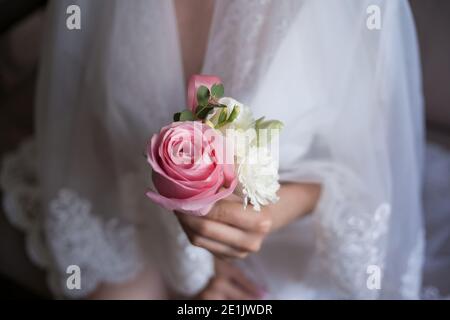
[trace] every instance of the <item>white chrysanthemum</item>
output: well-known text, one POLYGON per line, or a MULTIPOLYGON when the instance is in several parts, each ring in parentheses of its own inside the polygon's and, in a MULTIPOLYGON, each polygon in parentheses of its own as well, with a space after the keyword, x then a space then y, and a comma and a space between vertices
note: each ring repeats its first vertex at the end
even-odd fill
POLYGON ((247 155, 239 160, 238 169, 238 173, 239 185, 237 191, 244 197, 244 206, 251 202, 255 211, 260 211, 260 207, 268 204, 277 202, 278 200, 277 192, 280 186, 278 182, 278 164, 271 156, 266 148, 259 148, 255 146, 249 148, 247 155))
POLYGON ((247 155, 252 147, 256 147, 256 143, 257 135, 255 129, 251 128, 247 130, 237 129, 231 132, 227 132, 227 137, 233 139, 234 139, 234 151, 237 158, 237 162, 240 163, 247 155))

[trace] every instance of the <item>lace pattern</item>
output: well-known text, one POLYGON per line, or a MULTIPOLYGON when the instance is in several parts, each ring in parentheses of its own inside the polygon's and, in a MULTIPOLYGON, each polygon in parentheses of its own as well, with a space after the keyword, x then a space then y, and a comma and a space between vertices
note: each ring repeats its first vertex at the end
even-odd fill
POLYGON ((27 252, 33 262, 40 267, 44 267, 50 264, 49 252, 45 249, 44 237, 42 225, 41 207, 38 182, 37 180, 35 164, 30 155, 35 154, 35 144, 30 140, 22 144, 16 153, 9 154, 4 157, 2 163, 0 183, 3 193, 3 206, 5 214, 10 223, 17 228, 26 233, 25 243, 27 252))
POLYGON ((450 299, 450 290, 449 271, 450 261, 448 252, 450 248, 450 236, 448 228, 450 221, 450 151, 441 146, 432 143, 427 145, 426 169, 425 182, 424 199, 426 234, 426 257, 424 267, 422 299, 450 299))
POLYGON ((323 184, 323 189, 321 198, 314 214, 318 238, 318 250, 322 258, 322 265, 327 271, 344 298, 374 299, 378 297, 378 290, 369 290, 367 286, 368 273, 368 267, 374 265, 382 271, 384 267, 384 260, 389 218, 391 209, 389 203, 380 203, 373 212, 367 209, 368 200, 355 185, 349 186, 351 174, 331 168, 323 168, 322 174, 326 177, 323 184))
MULTIPOLYGON (((58 270, 65 270, 70 265, 78 265, 81 270, 81 289, 80 294, 92 292, 99 282, 119 283, 125 281, 139 270, 139 261, 135 238, 135 231, 132 226, 123 224, 119 220, 114 218, 104 222, 91 213, 91 204, 86 200, 81 198, 71 190, 63 189, 59 193, 57 198, 51 201, 48 219, 46 223, 48 237, 53 240, 50 243, 58 270)), ((64 289, 64 293, 70 295, 72 291, 65 290, 65 280, 63 276, 61 285, 64 289)))
MULTIPOLYGON (((72 297, 79 297, 91 292, 99 281, 119 282, 134 274, 139 268, 136 249, 134 245, 134 228, 122 224, 115 219, 104 222, 92 215, 90 203, 70 190, 61 190, 57 198, 52 201, 50 206, 51 218, 47 223, 48 231, 52 238, 59 239, 51 245, 57 255, 51 255, 47 245, 37 179, 32 155, 36 151, 33 141, 27 141, 19 148, 18 152, 7 156, 3 160, 0 181, 0 185, 3 191, 3 206, 9 222, 26 233, 26 247, 31 260, 39 266, 48 270, 48 278, 50 286, 55 293, 72 297), (71 264, 78 264, 82 270, 82 290, 67 290, 65 269, 71 264)), ((339 179, 332 183, 328 182, 316 212, 324 217, 317 226, 320 240, 319 248, 324 255, 323 262, 342 290, 343 296, 374 297, 369 294, 361 295, 365 292, 367 275, 365 267, 371 264, 382 265, 383 243, 389 217, 389 207, 386 203, 373 213, 368 212, 355 218, 345 203, 349 198, 341 192, 344 188, 337 188, 339 179), (329 206, 336 206, 332 216, 324 216, 329 206), (333 188, 333 198, 327 190, 333 188)), ((175 272, 171 273, 169 278, 177 291, 187 295, 194 293, 204 286, 214 272, 212 256, 204 250, 192 246, 176 221, 165 221, 169 229, 170 239, 175 239, 173 245, 179 254, 174 254, 172 258, 175 272)), ((418 290, 419 283, 416 278, 422 264, 421 255, 423 243, 418 243, 417 250, 412 251, 408 263, 408 273, 403 275, 401 295, 405 298, 415 298, 409 294, 418 290)), ((442 294, 437 287, 427 285, 422 289, 421 299, 449 299, 448 295, 442 294)), ((427 190, 431 190, 436 183, 433 179, 433 170, 427 169, 427 190)), ((442 199, 442 194, 436 191, 428 195, 442 199)), ((434 157, 436 147, 429 147, 428 154, 434 157)), ((436 206, 438 201, 425 201, 427 208, 431 205, 436 206)), ((171 215, 165 215, 166 219, 174 219, 171 215)))
POLYGON ((422 272, 424 251, 424 247, 423 234, 418 235, 419 240, 416 245, 413 251, 412 250, 407 261, 407 268, 406 272, 402 275, 401 280, 401 289, 400 287, 401 296, 405 299, 418 299, 417 293, 419 293, 421 289, 421 278, 420 276, 422 272))
POLYGON ((295 0, 280 1, 266 0, 255 0, 245 1, 228 0, 217 2, 213 19, 214 23, 211 28, 211 34, 204 69, 204 73, 220 74, 222 80, 226 83, 227 91, 232 96, 239 96, 244 100, 252 96, 258 84, 256 79, 262 79, 280 44, 300 9, 303 1, 295 0), (235 60, 236 48, 239 48, 240 58, 235 60), (262 56, 260 52, 266 53, 262 56))
POLYGON ((450 300, 450 295, 442 295, 439 289, 435 287, 431 286, 423 288, 421 298, 424 300, 450 300))
POLYGON ((214 275, 214 261, 212 255, 204 249, 193 246, 189 241, 186 235, 178 223, 170 223, 166 224, 169 228, 169 239, 174 239, 171 250, 174 250, 175 254, 172 255, 172 264, 171 273, 168 278, 172 286, 176 291, 185 296, 193 296, 205 287, 210 278, 214 275))
POLYGON ((23 144, 17 152, 4 157, 1 173, 1 186, 4 193, 3 198, 3 204, 7 218, 15 226, 25 232, 27 250, 31 260, 40 267, 47 269, 49 285, 55 294, 75 298, 84 296, 93 291, 99 282, 121 282, 134 275, 141 267, 135 240, 135 231, 133 226, 120 223, 116 218, 105 221, 97 218, 91 211, 91 204, 71 190, 61 190, 56 199, 52 201, 46 214, 40 201, 39 187, 33 155, 35 151, 34 142, 30 140, 23 144), (67 277, 66 270, 69 265, 78 265, 81 270, 81 289, 67 290, 66 281, 67 277), (53 239, 49 244, 47 238, 53 239))

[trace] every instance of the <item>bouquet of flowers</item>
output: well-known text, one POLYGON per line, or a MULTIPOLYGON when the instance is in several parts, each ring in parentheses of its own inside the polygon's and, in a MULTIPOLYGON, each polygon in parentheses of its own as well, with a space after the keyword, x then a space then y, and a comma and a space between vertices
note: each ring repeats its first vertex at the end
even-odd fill
POLYGON ((174 122, 162 128, 159 133, 153 135, 148 144, 146 153, 147 159, 152 168, 152 180, 156 191, 148 191, 147 196, 157 204, 167 209, 200 216, 206 215, 217 201, 227 197, 233 193, 242 197, 244 208, 250 203, 255 211, 260 211, 261 206, 277 202, 278 178, 278 162, 270 147, 283 126, 281 122, 276 120, 267 121, 263 118, 255 120, 250 109, 246 106, 232 98, 224 96, 224 87, 219 77, 202 75, 193 75, 188 83, 188 108, 174 115, 174 122))

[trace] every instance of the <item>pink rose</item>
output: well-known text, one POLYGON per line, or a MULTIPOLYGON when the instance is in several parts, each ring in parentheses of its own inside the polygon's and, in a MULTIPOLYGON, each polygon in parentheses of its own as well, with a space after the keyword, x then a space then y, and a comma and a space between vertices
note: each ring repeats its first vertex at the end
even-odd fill
POLYGON ((189 110, 194 112, 198 105, 197 98, 197 91, 200 86, 204 86, 211 90, 211 87, 215 84, 221 84, 221 79, 215 76, 201 75, 191 75, 188 85, 188 95, 187 100, 189 110))
POLYGON ((156 203, 169 210, 175 210, 190 214, 203 216, 208 213, 215 202, 230 195, 234 190, 237 184, 233 162, 226 161, 224 149, 225 149, 224 139, 222 135, 201 122, 185 121, 173 123, 161 129, 160 133, 153 136, 148 146, 147 155, 148 161, 153 169, 152 180, 158 193, 150 191, 146 195, 156 203))

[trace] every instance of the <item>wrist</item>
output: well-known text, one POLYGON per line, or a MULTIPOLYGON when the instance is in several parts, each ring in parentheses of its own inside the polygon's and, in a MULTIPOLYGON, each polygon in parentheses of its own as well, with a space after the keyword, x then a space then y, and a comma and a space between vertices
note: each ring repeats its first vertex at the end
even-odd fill
POLYGON ((320 197, 321 189, 321 184, 305 183, 288 183, 282 185, 278 193, 280 198, 277 203, 265 207, 272 220, 272 231, 276 230, 288 224, 293 221, 309 214, 313 212, 320 197))

